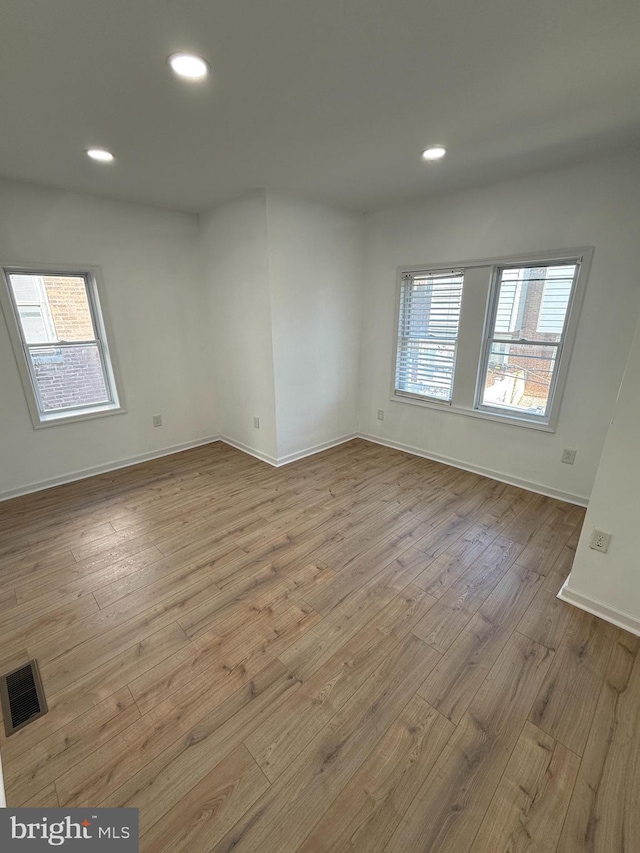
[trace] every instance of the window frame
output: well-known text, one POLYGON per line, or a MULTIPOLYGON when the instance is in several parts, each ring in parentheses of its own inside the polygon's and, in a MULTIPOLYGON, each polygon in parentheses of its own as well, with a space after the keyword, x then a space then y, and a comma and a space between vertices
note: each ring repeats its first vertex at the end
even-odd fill
POLYGON ((412 400, 419 402, 425 401, 439 405, 449 406, 452 404, 457 356, 460 322, 458 324, 458 329, 455 339, 449 340, 441 339, 441 343, 453 343, 453 349, 451 397, 446 399, 404 391, 397 388, 398 357, 400 350, 400 316, 402 300, 402 289, 406 280, 414 280, 419 276, 432 277, 460 274, 462 278, 462 294, 464 291, 464 269, 459 268, 432 269, 405 270, 400 274, 397 299, 396 322, 396 342, 392 382, 392 393, 396 398, 412 400))
MULTIPOLYGON (((478 369, 474 408, 481 412, 499 417, 507 417, 532 423, 555 427, 558 418, 559 408, 566 379, 566 369, 561 373, 561 368, 568 365, 564 355, 568 342, 568 330, 573 314, 573 307, 581 274, 582 258, 571 257, 564 259, 555 259, 551 262, 538 260, 533 262, 523 263, 513 262, 495 265, 492 272, 487 315, 484 326, 483 347, 478 369), (546 415, 534 415, 524 412, 520 414, 517 410, 506 409, 483 402, 484 390, 492 343, 511 343, 511 341, 496 338, 495 325, 499 299, 502 272, 509 269, 530 268, 566 264, 576 265, 562 331, 558 343, 552 343, 528 339, 514 340, 513 344, 547 346, 556 349, 555 365, 549 388, 547 411, 546 415)), ((576 323, 573 327, 575 335, 576 323)), ((572 347, 573 337, 570 343, 572 347)))
POLYGON ((389 401, 520 427, 553 433, 556 429, 593 255, 593 246, 448 262, 405 265, 397 268, 395 318, 392 340, 393 350, 389 401), (544 418, 519 415, 510 411, 489 410, 478 406, 484 382, 485 354, 493 310, 497 309, 497 288, 493 287, 500 270, 506 267, 545 265, 576 262, 578 269, 565 323, 563 343, 558 359, 549 414, 544 418), (431 272, 462 268, 464 279, 452 397, 450 402, 413 398, 395 393, 396 360, 402 276, 427 270, 431 272))
MULTIPOLYGON (((0 286, 0 304, 9 335, 33 427, 38 429, 111 415, 126 413, 124 404, 117 360, 113 347, 108 311, 105 303, 101 269, 96 266, 69 264, 47 264, 1 263, 0 267, 2 275, 0 286), (48 411, 41 408, 40 397, 29 356, 30 347, 52 347, 56 343, 28 344, 23 336, 18 310, 10 284, 11 274, 24 275, 66 277, 83 277, 85 284, 87 297, 95 338, 90 343, 97 346, 106 387, 110 397, 109 401, 90 405, 71 406, 58 410, 48 411)), ((70 344, 76 346, 88 343, 75 341, 70 344)))

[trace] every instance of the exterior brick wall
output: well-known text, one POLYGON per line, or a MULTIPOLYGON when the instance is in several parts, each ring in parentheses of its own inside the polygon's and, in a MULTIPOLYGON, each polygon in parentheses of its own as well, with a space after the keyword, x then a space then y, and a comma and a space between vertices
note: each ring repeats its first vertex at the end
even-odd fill
POLYGON ((84 280, 79 277, 44 277, 43 280, 51 313, 58 339, 71 341, 90 340, 95 337, 86 295, 84 280))
POLYGON ((108 397, 103 377, 100 357, 96 346, 88 347, 63 347, 52 349, 32 350, 34 368, 43 408, 47 411, 64 407, 84 405, 107 401, 108 397))
MULTIPOLYGON (((51 349, 33 350, 34 369, 44 410, 51 410, 72 406, 78 406, 107 401, 108 395, 103 376, 101 362, 97 345, 80 347, 58 347, 51 349)), ((68 341, 92 340, 95 336, 83 278, 77 277, 62 277, 44 276, 43 280, 51 316, 58 339, 68 341)))

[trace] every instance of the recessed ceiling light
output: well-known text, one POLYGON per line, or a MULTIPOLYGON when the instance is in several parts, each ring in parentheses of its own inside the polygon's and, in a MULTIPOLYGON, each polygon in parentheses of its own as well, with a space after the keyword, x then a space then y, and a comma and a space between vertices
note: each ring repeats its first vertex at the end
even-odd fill
POLYGON ((106 163, 114 161, 114 155, 109 151, 103 148, 90 148, 86 150, 86 154, 93 160, 106 163))
POLYGON ((188 79, 196 80, 206 77, 209 71, 209 65, 205 60, 198 56, 192 54, 182 53, 175 53, 169 57, 169 62, 174 72, 179 76, 188 79))
POLYGON ((439 145, 434 145, 436 146, 431 146, 423 151, 422 154, 423 159, 429 161, 433 161, 438 160, 445 156, 446 150, 443 146, 439 145))

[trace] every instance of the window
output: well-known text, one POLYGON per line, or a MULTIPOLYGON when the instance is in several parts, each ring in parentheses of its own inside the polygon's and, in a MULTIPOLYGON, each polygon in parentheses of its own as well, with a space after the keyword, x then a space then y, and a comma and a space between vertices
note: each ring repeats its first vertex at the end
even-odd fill
POLYGON ((31 270, 5 267, 4 274, 6 288, 2 295, 2 305, 10 331, 34 426, 54 424, 74 419, 121 411, 99 303, 95 276, 93 272, 31 270))
POLYGON ((592 249, 583 249, 528 258, 512 258, 467 262, 450 268, 401 270, 399 277, 398 319, 392 399, 549 431, 555 427, 592 249))
POLYGON ((396 394, 447 402, 451 400, 462 295, 463 277, 462 270, 404 273, 400 293, 395 390, 396 394))
POLYGON ((577 263, 518 267, 506 267, 498 269, 492 294, 496 304, 494 319, 488 323, 488 333, 482 374, 483 378, 479 404, 480 409, 499 411, 545 419, 550 409, 570 300, 578 268, 577 263))

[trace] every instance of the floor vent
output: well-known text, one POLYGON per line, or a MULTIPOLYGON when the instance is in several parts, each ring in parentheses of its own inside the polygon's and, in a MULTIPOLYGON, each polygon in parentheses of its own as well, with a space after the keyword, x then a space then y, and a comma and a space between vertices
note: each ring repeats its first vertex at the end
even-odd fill
POLYGON ((36 659, 9 673, 0 677, 0 700, 4 722, 6 735, 9 736, 38 718, 47 713, 47 705, 36 659))

